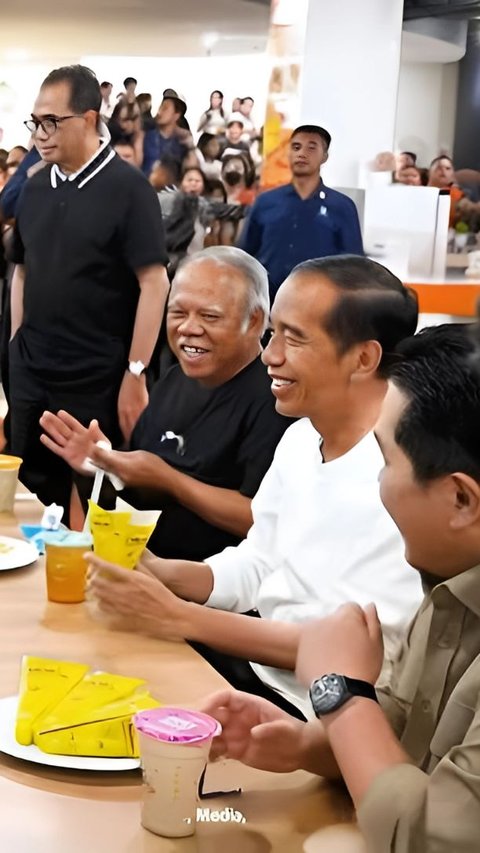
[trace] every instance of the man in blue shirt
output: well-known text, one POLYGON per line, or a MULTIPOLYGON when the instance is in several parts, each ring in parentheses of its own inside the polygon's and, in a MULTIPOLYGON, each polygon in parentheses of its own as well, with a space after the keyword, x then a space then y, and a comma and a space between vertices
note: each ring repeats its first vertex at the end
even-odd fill
POLYGON ((309 259, 346 253, 363 255, 363 246, 359 221, 355 204, 347 196, 325 186, 320 176, 320 168, 327 160, 331 136, 325 129, 315 125, 302 125, 294 130, 290 140, 289 159, 292 175, 292 183, 263 193, 255 202, 240 239, 240 247, 259 260, 266 268, 269 274, 270 296, 272 302, 279 287, 297 264, 309 259))

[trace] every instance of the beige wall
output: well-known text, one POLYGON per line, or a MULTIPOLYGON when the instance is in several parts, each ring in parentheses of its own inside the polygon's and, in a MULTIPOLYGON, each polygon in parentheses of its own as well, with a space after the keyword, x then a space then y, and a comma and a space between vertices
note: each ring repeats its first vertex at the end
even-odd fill
POLYGON ((426 166, 442 149, 451 153, 453 146, 456 111, 456 97, 458 74, 458 62, 443 64, 442 63, 402 63, 400 70, 395 137, 395 150, 411 150, 417 152, 419 165, 426 166))

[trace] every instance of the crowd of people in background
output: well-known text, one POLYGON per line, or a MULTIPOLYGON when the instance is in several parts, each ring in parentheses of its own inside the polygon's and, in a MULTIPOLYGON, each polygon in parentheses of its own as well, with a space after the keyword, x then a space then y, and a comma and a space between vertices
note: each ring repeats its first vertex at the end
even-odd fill
MULTIPOLYGON (((251 96, 235 97, 229 107, 225 106, 222 90, 211 91, 207 108, 192 126, 187 119, 187 100, 173 88, 166 88, 156 113, 152 112, 152 95, 147 92, 137 93, 137 79, 128 75, 123 82, 123 90, 114 97, 112 82, 101 82, 101 117, 111 137, 111 144, 122 159, 141 169, 157 192, 167 226, 167 249, 172 256, 171 275, 182 257, 204 246, 238 244, 247 215, 258 194, 262 159, 263 130, 253 116, 254 100, 251 96)), ((480 175, 472 170, 456 171, 451 157, 443 150, 427 167, 419 166, 415 152, 403 151, 397 155, 389 155, 393 183, 415 186, 428 186, 448 190, 451 197, 450 228, 467 226, 471 233, 480 229, 480 175)), ((0 149, 0 191, 12 176, 28 152, 24 146, 18 145, 8 151, 0 149)))
POLYGON ((395 159, 393 178, 394 183, 420 187, 425 186, 448 191, 450 195, 450 209, 449 228, 455 228, 460 225, 460 230, 467 230, 473 233, 480 231, 480 173, 474 170, 466 169, 456 170, 452 159, 446 152, 442 152, 431 161, 428 168, 418 166, 416 153, 409 151, 403 151, 395 159))
MULTIPOLYGON (((152 114, 152 95, 146 92, 136 93, 137 79, 126 76, 121 92, 114 98, 112 82, 101 82, 101 117, 110 134, 112 145, 121 158, 142 170, 158 193, 161 206, 168 223, 168 249, 173 257, 172 274, 179 259, 185 254, 209 245, 231 245, 239 238, 246 212, 256 197, 261 163, 262 135, 251 116, 255 100, 250 96, 234 98, 230 109, 225 108, 223 93, 217 89, 211 93, 208 107, 192 129, 186 117, 187 105, 185 98, 172 88, 166 88, 156 113, 152 114)), ((28 152, 25 147, 18 145, 10 151, 0 150, 0 191, 4 186, 28 152)))

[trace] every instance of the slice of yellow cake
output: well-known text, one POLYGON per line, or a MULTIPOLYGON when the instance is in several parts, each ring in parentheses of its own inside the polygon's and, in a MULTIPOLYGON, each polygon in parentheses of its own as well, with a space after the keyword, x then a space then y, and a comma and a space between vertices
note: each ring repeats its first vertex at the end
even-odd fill
POLYGON ((160 704, 144 689, 129 696, 95 708, 88 708, 83 703, 83 710, 75 713, 75 722, 70 718, 70 709, 65 701, 62 706, 67 712, 67 719, 55 709, 46 717, 37 722, 34 735, 34 743, 43 751, 48 753, 83 756, 114 757, 138 757, 139 753, 136 735, 131 720, 134 714, 140 711, 156 707, 160 704))
POLYGON ((30 656, 24 656, 22 660, 19 690, 19 700, 17 713, 15 734, 17 742, 28 747, 33 741, 33 726, 35 721, 60 702, 82 679, 88 671, 89 666, 81 664, 30 656))

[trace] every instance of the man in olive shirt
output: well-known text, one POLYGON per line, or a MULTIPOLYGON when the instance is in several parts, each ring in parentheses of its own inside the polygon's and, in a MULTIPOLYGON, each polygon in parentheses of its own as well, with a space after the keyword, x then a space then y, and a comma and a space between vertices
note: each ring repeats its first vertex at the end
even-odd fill
POLYGON ((473 853, 479 849, 480 803, 480 369, 472 360, 473 344, 468 326, 451 325, 428 329, 399 345, 404 357, 391 371, 389 388, 375 432, 386 461, 380 479, 381 498, 404 536, 407 561, 422 574, 426 596, 409 633, 401 660, 397 662, 386 686, 372 687, 380 673, 383 652, 380 627, 374 606, 345 605, 330 617, 305 624, 300 638, 296 672, 300 681, 311 686, 312 705, 317 719, 302 725, 257 696, 225 691, 206 701, 204 709, 222 721, 223 734, 215 743, 215 751, 264 769, 286 771, 302 768, 333 778, 341 774, 349 788, 369 853, 473 853))

